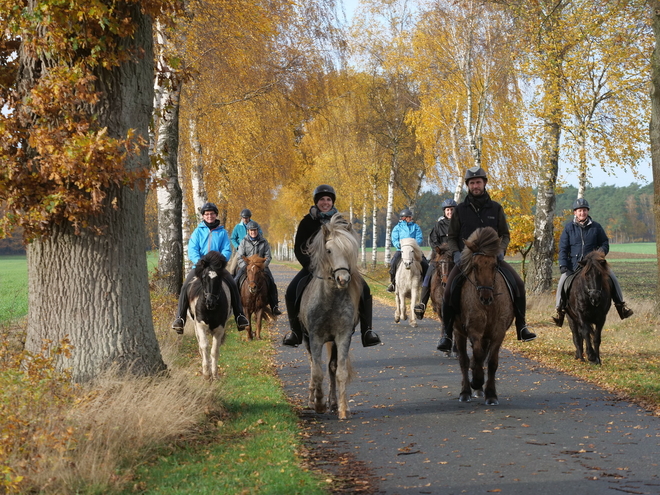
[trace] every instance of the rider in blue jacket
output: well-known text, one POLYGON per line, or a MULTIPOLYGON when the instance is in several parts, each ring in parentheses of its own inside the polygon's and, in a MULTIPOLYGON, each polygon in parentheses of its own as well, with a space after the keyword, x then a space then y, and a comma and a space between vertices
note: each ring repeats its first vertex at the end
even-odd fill
MULTIPOLYGON (((600 224, 592 220, 589 214, 590 206, 584 198, 578 198, 573 205, 574 218, 566 224, 559 241, 559 265, 561 274, 558 285, 556 296, 556 313, 553 320, 557 326, 562 327, 565 314, 565 303, 563 291, 563 285, 568 276, 577 270, 580 262, 586 254, 596 250, 601 250, 606 256, 609 251, 609 241, 604 229, 600 224)), ((612 298, 621 320, 632 316, 633 312, 623 300, 623 294, 617 279, 611 270, 609 272, 612 289, 612 298)))
MULTIPOLYGON (((391 241, 396 250, 390 262, 390 278, 391 282, 387 289, 388 292, 395 292, 395 278, 397 269, 401 259, 401 239, 412 238, 416 240, 417 244, 422 247, 423 237, 421 229, 418 224, 412 221, 413 214, 410 209, 406 208, 400 212, 400 220, 392 230, 391 235, 391 241)), ((422 262, 423 278, 428 270, 428 262, 424 256, 422 262)))
MULTIPOLYGON (((199 259, 210 251, 219 251, 228 261, 232 252, 227 232, 217 219, 218 213, 217 205, 210 203, 205 203, 200 210, 202 221, 191 235, 188 245, 188 256, 193 265, 193 269, 188 273, 180 292, 177 316, 172 325, 173 329, 179 334, 183 333, 189 306, 188 295, 188 287, 194 277, 194 269, 199 259)), ((238 289, 234 280, 226 270, 222 275, 224 280, 230 288, 233 312, 238 330, 244 330, 249 324, 243 310, 238 289)))

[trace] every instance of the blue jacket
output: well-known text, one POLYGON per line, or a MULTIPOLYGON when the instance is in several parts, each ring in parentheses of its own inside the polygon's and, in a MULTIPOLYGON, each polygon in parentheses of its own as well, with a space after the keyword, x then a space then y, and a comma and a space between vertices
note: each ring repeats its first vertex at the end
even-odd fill
POLYGON ((414 238, 419 246, 422 247, 423 238, 421 228, 414 222, 407 222, 404 220, 400 220, 396 226, 392 230, 391 236, 392 244, 397 250, 401 250, 401 245, 400 243, 401 239, 410 238, 414 238))
POLYGON ((224 226, 220 225, 211 231, 204 222, 201 222, 193 232, 189 240, 188 247, 188 257, 195 266, 201 257, 211 251, 217 251, 224 255, 228 261, 232 253, 231 246, 227 232, 224 226))
MULTIPOLYGON (((237 250, 241 242, 247 234, 247 230, 246 225, 242 220, 233 228, 231 235, 231 243, 234 247, 237 250)), ((259 234, 262 235, 263 233, 261 228, 259 228, 259 234)))
POLYGON ((599 223, 592 221, 591 217, 587 217, 585 224, 583 225, 574 220, 567 223, 561 235, 559 245, 559 266, 568 268, 574 271, 577 269, 579 261, 588 253, 595 250, 602 250, 606 255, 609 251, 609 242, 606 234, 603 228, 599 223))

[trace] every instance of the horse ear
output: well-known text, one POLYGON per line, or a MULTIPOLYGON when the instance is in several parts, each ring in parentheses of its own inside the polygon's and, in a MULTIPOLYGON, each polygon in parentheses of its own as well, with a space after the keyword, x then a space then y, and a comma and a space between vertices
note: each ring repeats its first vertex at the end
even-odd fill
POLYGON ((583 259, 579 261, 578 264, 583 267, 585 266, 586 262, 587 261, 583 259))

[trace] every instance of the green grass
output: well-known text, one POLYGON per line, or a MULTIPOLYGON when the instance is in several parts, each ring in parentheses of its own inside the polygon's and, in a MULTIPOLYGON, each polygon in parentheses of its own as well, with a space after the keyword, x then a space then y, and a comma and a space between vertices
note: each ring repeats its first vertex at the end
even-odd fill
POLYGON ((0 256, 0 322, 12 321, 23 317, 27 314, 28 304, 27 263, 25 255, 15 255, 13 256, 0 256))
POLYGON ((656 247, 656 243, 625 243, 623 244, 610 244, 610 252, 621 253, 641 254, 648 255, 657 255, 656 247))
MULTIPOLYGON (((227 416, 217 419, 217 429, 203 441, 178 447, 162 454, 157 460, 138 469, 135 483, 146 488, 142 493, 155 494, 283 494, 325 494, 326 477, 320 478, 312 472, 300 467, 301 460, 298 456, 301 443, 298 418, 285 396, 274 372, 272 361, 273 347, 269 340, 247 342, 232 327, 220 352, 219 364, 221 376, 218 384, 208 385, 220 387, 220 397, 227 416)), ((195 336, 186 334, 181 351, 190 359, 199 360, 195 336)))

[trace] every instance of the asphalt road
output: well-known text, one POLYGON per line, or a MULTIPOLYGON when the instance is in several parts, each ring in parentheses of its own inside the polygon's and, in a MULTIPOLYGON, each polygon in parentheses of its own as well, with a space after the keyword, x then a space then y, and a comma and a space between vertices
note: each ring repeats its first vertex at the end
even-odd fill
MULTIPOLYGON (((351 418, 340 422, 336 416, 305 411, 303 417, 315 424, 310 440, 310 449, 326 450, 324 458, 348 461, 364 467, 364 482, 350 493, 409 494, 565 494, 596 495, 619 492, 634 494, 660 494, 660 420, 634 404, 618 400, 603 390, 503 350, 498 371, 499 406, 485 406, 482 398, 464 404, 458 401, 461 380, 458 362, 435 350, 439 335, 439 323, 432 319, 423 319, 415 330, 406 323, 394 324, 394 307, 374 302, 374 327, 384 344, 376 347, 362 348, 357 330, 352 343, 352 360, 358 376, 349 386, 351 418)), ((277 345, 277 363, 285 391, 294 403, 305 409, 309 367, 304 347, 294 349, 277 345)), ((271 265, 282 295, 295 272, 280 265, 271 265)), ((289 326, 284 314, 275 327, 279 342, 289 326)))

